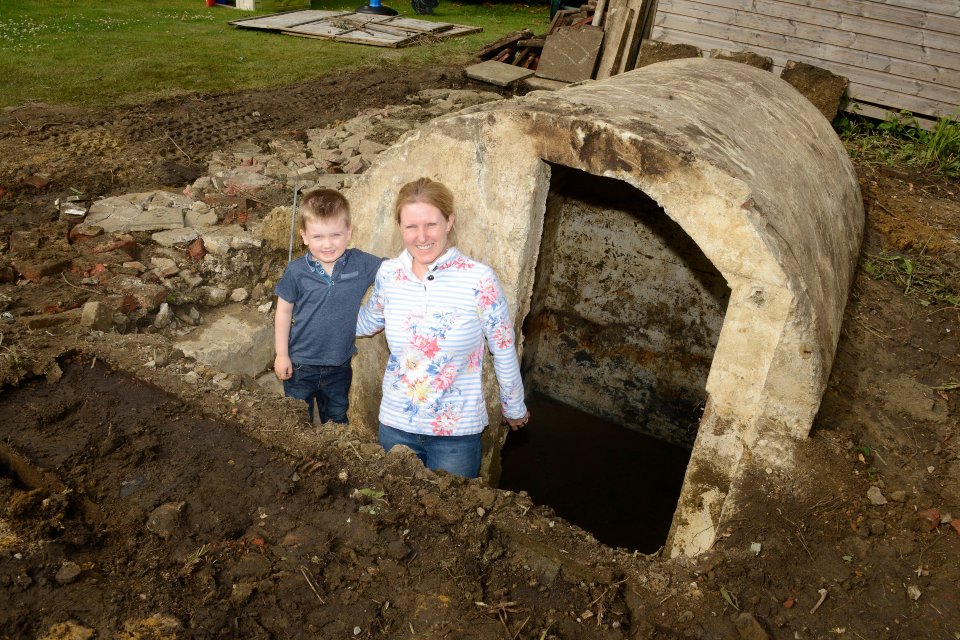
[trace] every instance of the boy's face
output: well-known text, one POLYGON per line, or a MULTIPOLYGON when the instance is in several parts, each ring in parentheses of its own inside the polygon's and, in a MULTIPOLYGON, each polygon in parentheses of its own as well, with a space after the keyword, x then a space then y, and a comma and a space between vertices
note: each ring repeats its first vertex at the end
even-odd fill
POLYGON ((308 249, 313 259, 319 262, 328 270, 332 269, 333 265, 344 253, 351 239, 352 233, 352 227, 348 226, 343 218, 338 217, 333 219, 321 221, 308 221, 303 229, 299 231, 304 244, 308 249))

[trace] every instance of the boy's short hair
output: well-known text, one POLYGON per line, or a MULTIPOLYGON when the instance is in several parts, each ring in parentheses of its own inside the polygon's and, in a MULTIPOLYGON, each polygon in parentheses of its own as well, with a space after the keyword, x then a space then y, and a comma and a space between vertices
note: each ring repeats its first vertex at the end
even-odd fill
POLYGON ((300 208, 300 229, 305 231, 307 222, 330 221, 338 218, 343 220, 348 227, 351 225, 350 206, 345 196, 333 189, 315 189, 305 193, 302 197, 300 208))

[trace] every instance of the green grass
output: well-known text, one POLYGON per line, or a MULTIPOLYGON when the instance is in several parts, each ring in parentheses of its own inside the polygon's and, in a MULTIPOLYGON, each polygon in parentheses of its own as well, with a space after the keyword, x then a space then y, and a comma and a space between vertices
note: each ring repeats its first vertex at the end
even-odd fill
MULTIPOLYGON (((481 26, 484 32, 428 45, 396 49, 357 45, 235 28, 228 21, 257 14, 220 7, 207 8, 202 0, 0 0, 0 107, 20 105, 29 102, 78 105, 130 104, 179 94, 280 86, 326 75, 338 70, 390 65, 467 63, 481 46, 504 34, 524 27, 544 33, 550 21, 547 4, 484 4, 443 0, 430 20, 481 26)), ((357 0, 321 0, 313 8, 354 10, 361 3, 357 0)), ((401 15, 415 17, 408 0, 387 1, 383 3, 400 11, 401 15)), ((309 7, 309 1, 277 0, 292 6, 309 7)))
POLYGON ((904 165, 938 174, 948 178, 960 178, 960 123, 956 117, 939 119, 936 127, 931 131, 921 128, 913 115, 905 111, 880 123, 854 115, 844 114, 836 121, 837 130, 846 143, 852 157, 860 162, 885 164, 889 166, 904 165))
POLYGON ((960 290, 956 287, 960 280, 955 272, 950 271, 935 260, 925 256, 909 257, 885 251, 879 254, 869 254, 864 264, 864 270, 871 278, 895 283, 903 289, 905 295, 914 298, 922 306, 945 305, 952 307, 960 307, 960 290))

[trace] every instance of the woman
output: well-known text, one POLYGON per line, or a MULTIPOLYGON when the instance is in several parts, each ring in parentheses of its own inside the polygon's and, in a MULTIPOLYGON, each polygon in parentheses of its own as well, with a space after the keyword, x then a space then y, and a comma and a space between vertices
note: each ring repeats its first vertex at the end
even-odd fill
POLYGON ((512 429, 521 428, 529 419, 514 341, 514 332, 505 296, 491 268, 467 257, 448 243, 455 219, 452 194, 447 187, 426 177, 404 185, 398 193, 394 209, 405 249, 398 258, 385 261, 379 269, 372 294, 359 315, 357 335, 372 335, 384 329, 390 352, 383 383, 379 430, 380 444, 388 451, 399 443, 410 447, 428 468, 468 477, 478 476, 481 457, 480 435, 488 423, 481 373, 485 341, 489 345, 499 386, 502 412, 512 429))

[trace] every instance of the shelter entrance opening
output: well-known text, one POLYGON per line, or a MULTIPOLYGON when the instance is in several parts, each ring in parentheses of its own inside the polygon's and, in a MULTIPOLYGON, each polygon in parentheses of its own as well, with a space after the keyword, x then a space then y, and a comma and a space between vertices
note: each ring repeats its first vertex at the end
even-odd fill
POLYGON ((524 342, 523 370, 533 417, 527 428, 509 435, 502 453, 501 489, 526 490, 536 502, 549 505, 562 517, 592 533, 602 543, 648 553, 665 544, 706 399, 706 383, 730 294, 725 280, 688 235, 647 195, 625 182, 553 165, 530 309, 523 326, 524 342))

